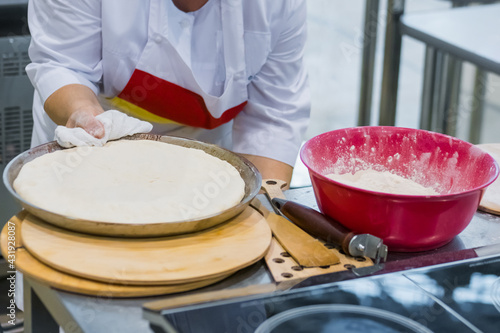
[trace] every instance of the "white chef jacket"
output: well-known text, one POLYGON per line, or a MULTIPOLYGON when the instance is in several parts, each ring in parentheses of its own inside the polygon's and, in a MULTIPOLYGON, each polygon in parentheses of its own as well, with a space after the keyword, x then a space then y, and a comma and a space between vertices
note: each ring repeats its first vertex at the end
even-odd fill
MULTIPOLYGON (((310 100, 306 73, 303 62, 303 54, 306 35, 306 0, 241 0, 243 5, 243 16, 245 57, 248 103, 233 121, 211 130, 168 124, 153 124, 155 133, 185 136, 218 144, 239 153, 252 154, 271 158, 293 165, 309 118, 310 100)), ((33 110, 34 122, 32 146, 53 140, 53 134, 56 126, 43 110, 44 101, 58 89, 69 84, 84 84, 101 96, 112 98, 121 92, 131 76, 148 40, 148 16, 150 4, 154 1, 172 1, 168 0, 105 0, 52 1, 30 0, 28 10, 29 25, 32 38, 29 53, 32 63, 27 66, 26 71, 35 89, 33 110)), ((185 13, 168 8, 169 40, 190 67, 200 86, 218 96, 223 92, 224 78, 220 23, 225 18, 218 8, 218 0, 211 0, 196 13, 185 13)))

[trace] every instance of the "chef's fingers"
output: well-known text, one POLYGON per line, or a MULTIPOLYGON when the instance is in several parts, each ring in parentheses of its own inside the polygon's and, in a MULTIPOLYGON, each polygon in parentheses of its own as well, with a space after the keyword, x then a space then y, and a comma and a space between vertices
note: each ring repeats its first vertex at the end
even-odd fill
POLYGON ((86 125, 87 126, 81 127, 85 130, 90 134, 99 139, 103 138, 104 137, 105 131, 103 124, 98 120, 94 117, 92 117, 86 125))
POLYGON ((93 113, 85 111, 75 111, 70 117, 66 123, 66 127, 72 128, 77 127, 83 128, 86 132, 99 139, 103 137, 105 133, 104 125, 97 119, 95 117, 93 113))

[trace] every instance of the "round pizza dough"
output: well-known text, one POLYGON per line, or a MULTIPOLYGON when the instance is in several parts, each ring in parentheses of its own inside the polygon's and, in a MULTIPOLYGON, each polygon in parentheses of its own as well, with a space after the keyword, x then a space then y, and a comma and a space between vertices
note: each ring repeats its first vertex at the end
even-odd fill
MULTIPOLYGON (((500 215, 500 177, 499 177, 488 187, 487 187, 485 192, 480 203, 480 209, 493 214, 500 215)), ((476 145, 480 148, 488 153, 500 164, 500 144, 482 144, 476 145)))
POLYGON ((70 217, 96 221, 122 223, 156 223, 194 219, 212 215, 234 206, 244 197, 245 184, 238 171, 232 165, 201 150, 148 140, 124 140, 108 142, 104 147, 83 147, 61 150, 41 156, 24 165, 14 183, 14 189, 25 200, 31 204, 48 211, 70 217))

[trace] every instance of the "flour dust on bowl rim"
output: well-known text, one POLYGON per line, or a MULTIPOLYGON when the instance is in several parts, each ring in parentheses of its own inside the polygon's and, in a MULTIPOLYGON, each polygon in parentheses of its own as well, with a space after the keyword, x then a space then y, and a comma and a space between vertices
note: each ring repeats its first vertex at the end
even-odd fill
POLYGON ((357 233, 368 233, 381 238, 391 251, 402 251, 406 252, 430 250, 446 244, 467 227, 479 205, 482 196, 486 188, 499 176, 499 166, 491 156, 472 144, 443 134, 417 129, 383 126, 367 126, 341 129, 323 133, 307 141, 303 146, 300 153, 301 159, 308 169, 318 206, 322 212, 357 233), (421 185, 434 189, 439 195, 407 195, 376 192, 347 185, 330 179, 325 175, 352 173, 369 169, 380 171, 388 171, 399 176, 412 180, 421 185))

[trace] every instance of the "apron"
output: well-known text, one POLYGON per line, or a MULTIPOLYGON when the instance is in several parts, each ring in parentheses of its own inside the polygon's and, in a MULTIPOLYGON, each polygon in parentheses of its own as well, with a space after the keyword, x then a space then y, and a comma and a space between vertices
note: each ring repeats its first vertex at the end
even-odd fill
POLYGON ((211 132, 217 136, 227 136, 229 122, 243 109, 248 98, 245 59, 245 49, 243 35, 243 14, 241 1, 221 0, 223 51, 226 75, 223 94, 219 97, 208 94, 201 88, 189 67, 167 38, 166 2, 172 0, 151 0, 150 6, 148 40, 134 71, 124 89, 107 104, 132 116, 151 122, 157 128, 178 128, 182 125, 192 127, 186 136, 202 139, 227 146, 215 138, 210 138, 199 134, 203 132, 211 132), (212 130, 217 128, 220 130, 210 131, 200 131, 199 129, 212 130), (226 130, 221 131, 220 127, 225 124, 226 130))

